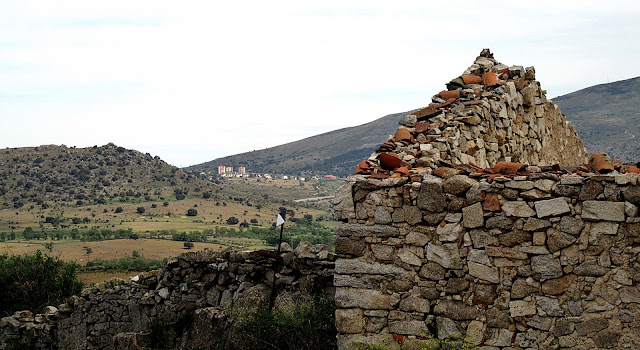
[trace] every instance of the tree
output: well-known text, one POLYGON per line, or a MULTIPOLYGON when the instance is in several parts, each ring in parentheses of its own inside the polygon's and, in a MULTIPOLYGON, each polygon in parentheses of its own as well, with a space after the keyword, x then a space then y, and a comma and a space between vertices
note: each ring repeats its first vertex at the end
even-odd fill
POLYGON ((229 225, 235 225, 239 223, 239 219, 235 217, 231 217, 227 219, 226 222, 229 225))
POLYGON ((184 242, 184 245, 185 249, 192 249, 194 247, 194 243, 192 242, 184 242))
POLYGON ((142 214, 144 213, 146 209, 143 207, 138 207, 137 209, 137 213, 142 214))
POLYGON ((51 256, 47 256, 38 251, 32 255, 17 255, 9 256, 5 254, 0 255, 0 286, 0 317, 8 316, 16 311, 28 309, 35 313, 40 312, 44 306, 61 304, 64 299, 80 292, 83 284, 77 279, 76 273, 79 267, 76 263, 68 263, 51 256))
POLYGON ((198 213, 196 209, 195 209, 192 208, 187 210, 187 214, 185 215, 190 216, 197 216, 198 213))
POLYGON ((133 258, 137 258, 141 257, 140 252, 139 254, 138 250, 133 250, 132 252, 132 256, 133 258))
POLYGON ((87 257, 87 264, 88 266, 90 256, 93 252, 92 248, 87 246, 85 246, 82 248, 86 251, 87 257))
POLYGON ((115 209, 115 213, 119 213, 123 212, 123 208, 122 207, 118 207, 115 209))
POLYGON ((167 207, 169 204, 169 202, 165 201, 164 203, 163 201, 163 206, 167 207))

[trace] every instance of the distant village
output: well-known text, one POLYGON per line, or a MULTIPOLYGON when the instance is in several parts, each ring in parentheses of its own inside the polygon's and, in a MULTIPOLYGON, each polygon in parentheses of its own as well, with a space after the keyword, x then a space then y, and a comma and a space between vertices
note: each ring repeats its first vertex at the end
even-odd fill
MULTIPOLYGON (((294 180, 302 181, 323 179, 328 180, 334 180, 339 178, 334 175, 323 175, 325 176, 314 175, 310 177, 294 175, 274 174, 248 173, 245 166, 239 166, 235 167, 231 166, 219 165, 217 172, 217 177, 228 178, 247 178, 251 177, 258 178, 263 178, 269 180, 273 179, 294 180)), ((208 176, 209 180, 213 180, 215 174, 211 174, 211 172, 201 172, 200 176, 208 176)))

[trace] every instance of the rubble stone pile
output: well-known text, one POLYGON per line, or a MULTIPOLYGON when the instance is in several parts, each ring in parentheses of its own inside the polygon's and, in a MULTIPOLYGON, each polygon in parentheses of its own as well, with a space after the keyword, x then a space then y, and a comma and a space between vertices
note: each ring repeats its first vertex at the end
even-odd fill
MULTIPOLYGON (((65 303, 56 307, 48 306, 41 315, 27 311, 20 311, 11 316, 0 319, 0 349, 63 349, 68 350, 101 349, 148 349, 149 332, 153 325, 169 325, 191 316, 193 324, 184 334, 174 334, 182 339, 180 349, 197 349, 214 348, 224 337, 226 310, 240 300, 252 299, 256 304, 268 302, 274 274, 274 254, 265 251, 243 252, 221 252, 206 250, 198 252, 185 253, 167 263, 166 267, 156 272, 141 274, 127 281, 115 279, 84 289, 80 296, 74 296, 65 303)), ((284 242, 276 281, 279 292, 301 290, 313 283, 331 288, 334 255, 326 245, 311 245, 302 241, 294 251, 284 242)))
POLYGON ((434 96, 430 105, 406 116, 401 122, 401 126, 389 140, 380 146, 372 156, 358 165, 355 174, 366 174, 375 178, 400 177, 426 173, 440 166, 442 162, 453 164, 470 164, 482 168, 492 168, 500 161, 511 161, 542 166, 555 164, 572 165, 581 165, 587 162, 587 152, 573 127, 562 114, 557 105, 547 99, 539 82, 535 80, 535 67, 508 66, 495 60, 489 50, 485 49, 464 73, 447 84, 447 89, 434 96))

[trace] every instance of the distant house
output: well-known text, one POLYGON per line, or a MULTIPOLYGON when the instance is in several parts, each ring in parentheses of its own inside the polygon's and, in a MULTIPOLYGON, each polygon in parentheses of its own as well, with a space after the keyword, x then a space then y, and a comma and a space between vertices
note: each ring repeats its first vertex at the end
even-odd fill
POLYGON ((272 176, 269 174, 264 174, 264 178, 267 179, 272 179, 272 176))
POLYGON ((237 168, 237 172, 240 174, 244 174, 246 173, 246 169, 245 166, 240 166, 237 168))
POLYGON ((226 169, 224 165, 219 165, 218 168, 218 174, 221 175, 225 174, 225 169, 226 169))
POLYGON ((229 174, 233 173, 233 167, 229 166, 226 166, 225 169, 225 173, 229 173, 229 174))
POLYGON ((337 176, 331 175, 326 175, 325 174, 324 179, 327 179, 332 180, 337 179, 337 176))

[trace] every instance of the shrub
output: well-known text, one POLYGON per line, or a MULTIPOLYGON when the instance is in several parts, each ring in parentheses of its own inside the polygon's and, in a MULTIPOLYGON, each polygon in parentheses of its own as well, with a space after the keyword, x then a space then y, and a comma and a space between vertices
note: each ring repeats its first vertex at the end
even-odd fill
POLYGON ((193 209, 188 209, 186 215, 189 216, 197 216, 198 213, 197 210, 192 208, 193 209))
POLYGON ((266 307, 250 308, 240 308, 231 311, 231 318, 232 324, 223 348, 236 350, 261 348, 268 349, 334 349, 338 346, 335 341, 336 333, 334 318, 335 309, 333 300, 326 293, 316 297, 301 293, 285 296, 279 295, 280 302, 271 313, 266 307))
POLYGON ((53 257, 45 255, 38 251, 31 255, 10 255, 4 254, 0 255, 0 305, 0 318, 21 310, 29 310, 35 313, 40 312, 42 308, 48 305, 58 305, 66 298, 81 291, 83 285, 77 278, 76 273, 80 266, 75 263, 68 263, 53 257))

